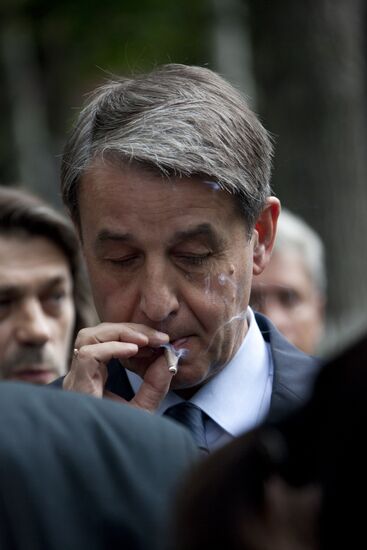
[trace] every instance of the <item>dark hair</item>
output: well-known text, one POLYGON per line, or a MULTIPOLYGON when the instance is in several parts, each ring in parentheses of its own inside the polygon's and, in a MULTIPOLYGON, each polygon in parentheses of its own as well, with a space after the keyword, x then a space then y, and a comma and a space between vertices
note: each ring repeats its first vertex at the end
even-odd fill
MULTIPOLYGON (((274 422, 267 421, 221 448, 195 467, 183 486, 176 506, 174 532, 175 550, 200 550, 215 546, 232 550, 247 550, 266 547, 259 544, 260 530, 269 536, 265 503, 265 489, 270 479, 278 478, 297 493, 303 489, 315 487, 320 489, 320 508, 315 507, 315 531, 308 530, 307 517, 301 514, 303 529, 299 534, 304 537, 315 537, 316 549, 323 550, 338 548, 358 548, 365 537, 365 509, 362 503, 367 487, 366 465, 367 457, 364 440, 367 421, 367 333, 325 364, 318 374, 309 401, 297 410, 274 422)), ((273 541, 265 548, 285 548, 273 541)))
POLYGON ((215 547, 231 550, 251 550, 261 548, 261 544, 252 544, 251 539, 255 540, 257 529, 265 512, 265 485, 270 478, 278 473, 279 465, 283 463, 287 449, 281 434, 271 429, 262 428, 255 428, 220 448, 190 470, 189 474, 179 490, 173 515, 172 536, 175 550, 200 550, 215 547))
POLYGON ((78 240, 72 224, 65 216, 54 209, 38 197, 24 190, 0 186, 0 235, 20 235, 24 234, 44 237, 53 242, 63 253, 69 265, 73 281, 73 293, 76 317, 74 331, 74 338, 81 328, 93 324, 96 320, 96 314, 93 306, 88 282, 78 240))

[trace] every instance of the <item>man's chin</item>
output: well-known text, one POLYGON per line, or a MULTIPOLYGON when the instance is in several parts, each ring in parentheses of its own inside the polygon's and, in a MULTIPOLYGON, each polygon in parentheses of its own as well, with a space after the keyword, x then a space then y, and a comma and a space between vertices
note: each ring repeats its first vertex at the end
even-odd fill
POLYGON ((208 381, 205 375, 199 377, 197 373, 190 364, 179 364, 177 374, 173 378, 169 389, 180 395, 186 399, 190 398, 193 395, 208 381))
POLYGON ((35 384, 42 385, 48 384, 55 380, 60 375, 53 370, 33 369, 25 370, 13 373, 8 377, 8 380, 35 384))

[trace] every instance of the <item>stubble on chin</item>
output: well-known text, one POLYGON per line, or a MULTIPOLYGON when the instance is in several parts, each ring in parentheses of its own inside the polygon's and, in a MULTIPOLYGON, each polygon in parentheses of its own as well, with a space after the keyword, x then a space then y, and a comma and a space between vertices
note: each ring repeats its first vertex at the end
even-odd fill
POLYGON ((4 360, 0 365, 0 379, 5 380, 12 379, 18 373, 28 368, 34 368, 35 366, 41 370, 50 371, 56 374, 54 376, 61 376, 66 373, 66 368, 63 368, 59 361, 57 361, 55 357, 42 348, 26 348, 19 350, 10 357, 4 360))

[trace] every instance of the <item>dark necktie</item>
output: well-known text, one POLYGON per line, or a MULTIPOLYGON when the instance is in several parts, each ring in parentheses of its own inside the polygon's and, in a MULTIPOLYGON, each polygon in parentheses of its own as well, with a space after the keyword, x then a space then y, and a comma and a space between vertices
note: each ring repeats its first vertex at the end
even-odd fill
POLYGON ((205 418, 205 413, 197 406, 190 402, 182 402, 173 406, 172 406, 165 411, 164 416, 169 417, 188 428, 195 442, 199 449, 206 453, 209 453, 209 451, 206 439, 204 422, 205 418))

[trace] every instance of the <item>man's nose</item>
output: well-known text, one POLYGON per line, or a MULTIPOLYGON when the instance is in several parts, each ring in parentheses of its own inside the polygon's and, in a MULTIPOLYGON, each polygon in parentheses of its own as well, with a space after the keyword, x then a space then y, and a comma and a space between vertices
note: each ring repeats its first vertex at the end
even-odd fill
POLYGON ((140 297, 140 309, 149 321, 158 323, 163 321, 178 311, 179 307, 179 302, 177 294, 177 280, 170 271, 169 267, 166 268, 154 266, 146 268, 141 284, 140 297))
POLYGON ((42 305, 38 299, 33 298, 25 301, 20 308, 18 315, 16 331, 16 335, 19 342, 25 345, 43 345, 50 339, 50 329, 48 317, 43 310, 42 305))

